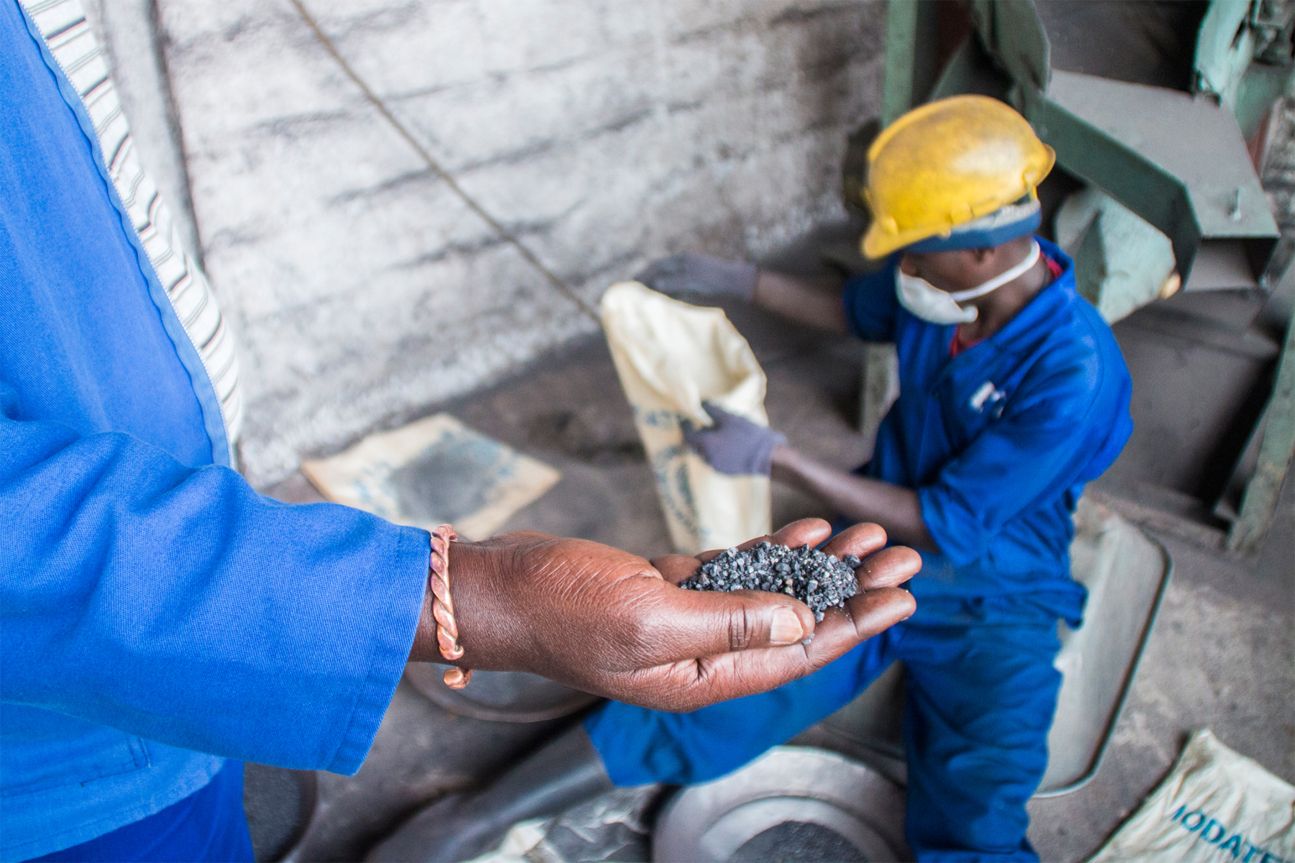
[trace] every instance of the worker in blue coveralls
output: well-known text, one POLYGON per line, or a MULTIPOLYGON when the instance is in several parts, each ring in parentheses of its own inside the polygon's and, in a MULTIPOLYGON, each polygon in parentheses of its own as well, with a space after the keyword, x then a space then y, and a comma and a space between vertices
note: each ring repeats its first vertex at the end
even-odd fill
MULTIPOLYGON (((291 506, 262 497, 231 468, 227 426, 211 375, 147 252, 114 185, 98 136, 120 115, 114 107, 98 127, 88 112, 102 109, 107 80, 91 65, 101 54, 65 65, 51 52, 85 47, 89 29, 73 3, 0 1, 0 581, 0 860, 159 861, 251 860, 239 759, 352 774, 363 761, 408 660, 449 662, 474 668, 528 670, 598 694, 658 708, 685 709, 764 690, 803 676, 911 613, 914 600, 897 586, 917 569, 916 553, 903 549, 880 550, 875 526, 858 526, 833 539, 837 552, 870 555, 858 571, 867 594, 818 625, 804 604, 776 594, 698 594, 672 585, 695 571, 698 560, 674 555, 652 562, 596 543, 517 533, 480 543, 453 542, 448 557, 448 601, 429 596, 430 535, 332 504, 291 506), (70 81, 87 69, 94 98, 85 103, 70 81)), ((803 520, 774 535, 780 542, 819 542, 831 533, 823 520, 803 520)))
POLYGON ((1130 377, 1109 327, 1077 292, 1072 262, 1058 247, 1033 235, 1041 222, 1036 190, 1055 158, 1020 115, 999 100, 962 95, 916 108, 883 131, 870 148, 867 197, 873 216, 862 250, 886 266, 833 292, 746 264, 687 253, 657 262, 640 279, 666 293, 742 297, 794 321, 897 346, 900 395, 881 425, 870 463, 851 473, 801 454, 774 431, 712 408, 713 426, 689 434, 689 443, 721 472, 771 474, 818 497, 828 511, 883 524, 892 539, 920 548, 925 565, 909 586, 919 605, 912 618, 802 681, 763 694, 680 715, 609 703, 518 771, 528 792, 504 778, 482 795, 433 807, 423 815, 423 836, 458 830, 460 857, 487 840, 488 826, 454 816, 497 809, 510 818, 534 813, 526 797, 550 803, 535 789, 564 786, 566 802, 612 785, 701 783, 726 774, 844 706, 896 660, 906 667, 907 840, 918 860, 1036 859, 1027 837, 1026 803, 1045 774, 1047 737, 1059 692, 1057 620, 1079 626, 1086 594, 1068 571, 1073 512, 1084 485, 1111 466, 1130 434, 1130 377))

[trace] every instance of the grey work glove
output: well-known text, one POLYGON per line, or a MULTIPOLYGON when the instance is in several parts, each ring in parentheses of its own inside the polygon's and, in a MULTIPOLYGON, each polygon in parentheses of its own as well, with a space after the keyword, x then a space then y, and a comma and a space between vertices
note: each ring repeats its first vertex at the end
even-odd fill
POLYGON ((718 472, 733 475, 742 474, 769 475, 771 471, 771 457, 775 447, 786 442, 785 436, 769 428, 727 411, 708 401, 702 404, 715 424, 706 428, 697 428, 687 421, 683 422, 683 435, 687 445, 718 472))
POLYGON ((673 296, 692 295, 712 297, 732 297, 750 301, 754 298, 758 269, 746 261, 733 261, 697 253, 683 253, 656 260, 636 276, 636 280, 662 293, 673 296))

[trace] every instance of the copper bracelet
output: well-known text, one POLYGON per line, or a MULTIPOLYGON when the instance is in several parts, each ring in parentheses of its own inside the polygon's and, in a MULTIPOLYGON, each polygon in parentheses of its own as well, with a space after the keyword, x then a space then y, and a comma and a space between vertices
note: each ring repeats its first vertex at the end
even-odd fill
MULTIPOLYGON (((450 588, 449 561, 450 542, 457 540, 458 536, 451 525, 443 524, 432 530, 430 562, 430 589, 433 596, 433 616, 437 626, 436 633, 438 648, 445 661, 456 661, 465 653, 458 641, 458 630, 450 588)), ((471 670, 452 666, 444 672, 443 679, 446 685, 453 689, 461 689, 467 686, 471 678, 471 670)))

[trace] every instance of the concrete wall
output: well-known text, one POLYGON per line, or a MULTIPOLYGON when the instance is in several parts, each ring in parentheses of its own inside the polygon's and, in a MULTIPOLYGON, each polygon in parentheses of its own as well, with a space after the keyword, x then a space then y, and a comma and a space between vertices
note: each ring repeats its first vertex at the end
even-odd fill
MULTIPOLYGON (((688 248, 756 257, 805 231, 813 223, 840 215, 838 171, 846 133, 878 108, 884 7, 880 2, 813 0, 421 0, 306 0, 307 7, 357 70, 424 147, 458 177, 464 187, 589 301, 657 255, 688 248)), ((170 177, 188 180, 202 260, 241 337, 248 410, 242 454, 250 478, 262 484, 282 477, 305 455, 334 450, 375 427, 398 424, 436 403, 489 383, 594 326, 455 197, 340 70, 287 0, 130 0, 114 16, 155 27, 164 86, 174 100, 151 106, 151 114, 178 120, 183 160, 170 177)))

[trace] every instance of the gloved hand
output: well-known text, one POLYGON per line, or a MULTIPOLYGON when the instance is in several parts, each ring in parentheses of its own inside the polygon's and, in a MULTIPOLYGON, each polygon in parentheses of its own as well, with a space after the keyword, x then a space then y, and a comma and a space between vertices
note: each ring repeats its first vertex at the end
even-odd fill
MULTIPOLYGON (((534 533, 512 533, 481 542, 454 542, 449 558, 452 593, 464 657, 455 663, 469 668, 529 671, 584 691, 651 708, 680 711, 764 691, 812 673, 874 635, 911 615, 916 603, 900 586, 922 566, 919 554, 905 547, 885 548, 886 532, 876 524, 859 524, 839 533, 825 549, 838 557, 854 555, 863 559, 857 570, 860 590, 843 611, 834 609, 817 625, 809 608, 788 595, 750 591, 716 593, 684 590, 676 587, 718 552, 647 559, 598 543, 534 533)), ((776 544, 817 546, 831 535, 828 522, 807 518, 788 525, 769 538, 776 544)), ((410 660, 439 661, 433 620, 426 600, 410 660)))
POLYGON ((769 428, 729 412, 710 402, 703 402, 703 406, 714 422, 711 427, 697 428, 686 422, 682 425, 685 443, 704 460, 720 473, 768 475, 771 470, 771 457, 775 447, 786 442, 785 436, 769 428))
POLYGON ((636 280, 662 293, 673 296, 692 295, 712 297, 732 297, 750 301, 754 298, 758 269, 746 261, 733 261, 697 253, 683 253, 656 260, 636 276, 636 280))

